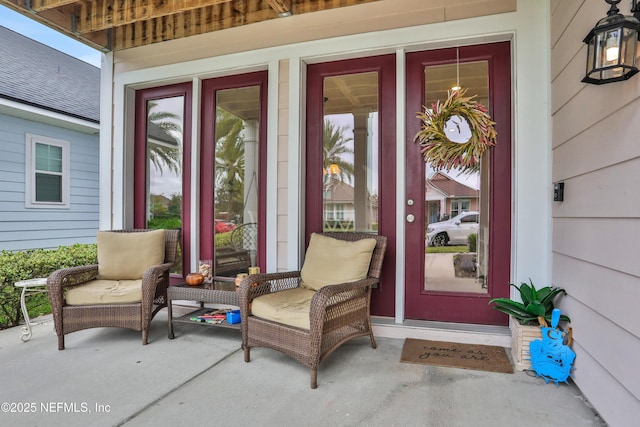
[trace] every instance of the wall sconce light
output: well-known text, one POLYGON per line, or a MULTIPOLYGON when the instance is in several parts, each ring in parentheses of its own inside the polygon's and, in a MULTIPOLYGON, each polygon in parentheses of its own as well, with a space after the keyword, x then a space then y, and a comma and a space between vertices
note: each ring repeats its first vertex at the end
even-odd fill
POLYGON ((606 17, 597 22, 596 26, 592 29, 583 41, 588 45, 586 72, 582 82, 599 85, 628 79, 639 71, 636 63, 640 28, 640 10, 638 10, 637 0, 632 0, 632 10, 633 16, 625 16, 619 13, 617 5, 621 0, 604 0, 611 6, 606 17))
POLYGON ((323 175, 339 175, 341 172, 339 165, 335 163, 331 163, 327 168, 323 167, 323 175))

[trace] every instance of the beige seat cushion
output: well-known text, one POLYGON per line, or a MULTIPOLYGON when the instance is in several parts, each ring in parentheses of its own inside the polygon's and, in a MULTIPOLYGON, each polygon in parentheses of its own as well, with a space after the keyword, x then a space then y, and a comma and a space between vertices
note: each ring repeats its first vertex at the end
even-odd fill
POLYGON ((165 249, 165 230, 153 230, 146 232, 116 232, 100 231, 97 235, 98 279, 113 280, 126 280, 141 279, 145 271, 150 267, 164 263, 165 249))
POLYGON ((351 282, 366 278, 369 268, 373 251, 377 241, 372 238, 350 242, 332 238, 313 232, 305 257, 305 261, 301 271, 301 278, 306 288, 317 290, 327 285, 351 282))
POLYGON ((311 300, 316 291, 303 288, 296 288, 260 296, 252 301, 251 311, 254 316, 284 324, 308 330, 310 329, 310 321, 309 316, 311 300))
POLYGON ((93 280, 79 286, 65 289, 65 301, 69 305, 117 304, 140 302, 142 299, 142 279, 135 280, 93 280))

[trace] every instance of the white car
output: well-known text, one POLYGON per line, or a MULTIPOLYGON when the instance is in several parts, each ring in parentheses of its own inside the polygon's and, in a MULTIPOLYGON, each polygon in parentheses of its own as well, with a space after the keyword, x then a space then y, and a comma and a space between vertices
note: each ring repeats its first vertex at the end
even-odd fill
POLYGON ((479 212, 473 211, 461 213, 451 219, 430 224, 427 229, 427 246, 444 246, 449 244, 456 245, 465 245, 468 243, 467 239, 470 234, 478 233, 479 225, 479 212))

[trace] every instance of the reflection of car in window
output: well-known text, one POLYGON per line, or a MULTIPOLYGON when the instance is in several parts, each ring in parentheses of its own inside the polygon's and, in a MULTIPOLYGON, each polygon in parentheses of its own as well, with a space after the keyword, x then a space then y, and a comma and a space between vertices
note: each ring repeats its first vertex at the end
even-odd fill
POLYGON ((236 227, 234 223, 222 221, 223 220, 217 220, 216 218, 215 223, 215 232, 218 233, 222 233, 229 232, 233 231, 236 227))
POLYGON ((478 232, 479 212, 471 211, 473 212, 464 212, 448 220, 429 224, 427 229, 426 242, 428 246, 442 246, 450 244, 466 245, 468 236, 478 232))

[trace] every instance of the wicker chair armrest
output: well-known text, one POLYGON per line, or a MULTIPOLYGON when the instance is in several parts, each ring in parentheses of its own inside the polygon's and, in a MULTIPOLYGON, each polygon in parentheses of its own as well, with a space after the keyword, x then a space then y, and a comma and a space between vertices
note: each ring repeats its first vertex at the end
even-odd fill
POLYGON ((47 279, 47 287, 52 310, 60 310, 64 304, 64 297, 63 293, 65 288, 85 283, 96 278, 98 271, 98 264, 93 265, 79 266, 61 269, 54 271, 47 279))
POLYGON ((240 284, 238 291, 240 295, 244 294, 248 296, 249 301, 261 295, 295 288, 300 285, 300 271, 294 271, 292 272, 275 273, 265 274, 256 274, 247 276, 240 284), (260 286, 268 283, 269 286, 260 286))
POLYGON ((248 275, 240 284, 237 290, 241 313, 248 313, 248 309, 251 302, 256 298, 262 295, 299 287, 301 282, 300 275, 300 271, 292 271, 288 272, 248 275))
POLYGON ((364 299, 368 300, 370 289, 379 282, 377 278, 367 278, 359 281, 326 286, 318 290, 313 296, 310 307, 310 320, 311 328, 321 329, 323 327, 327 313, 331 310, 331 306, 351 300, 359 299, 364 299))
POLYGON ((142 289, 143 305, 151 305, 154 299, 159 296, 158 294, 164 294, 164 291, 168 285, 168 274, 174 263, 165 263, 163 264, 150 267, 144 272, 142 280, 142 289), (163 289, 157 289, 159 283, 163 283, 163 289))
POLYGON ((143 288, 147 286, 153 286, 157 283, 158 279, 162 278, 165 274, 169 272, 173 265, 173 263, 166 263, 150 267, 144 272, 142 280, 143 288))
POLYGON ((49 292, 53 292, 62 291, 63 288, 84 283, 94 279, 98 273, 98 264, 79 266, 61 269, 52 272, 47 279, 47 285, 49 292))
POLYGON ((380 280, 373 278, 366 278, 358 281, 339 284, 334 285, 324 286, 315 293, 314 299, 325 300, 329 303, 337 296, 346 292, 349 292, 360 289, 366 289, 368 287, 372 287, 380 280))

